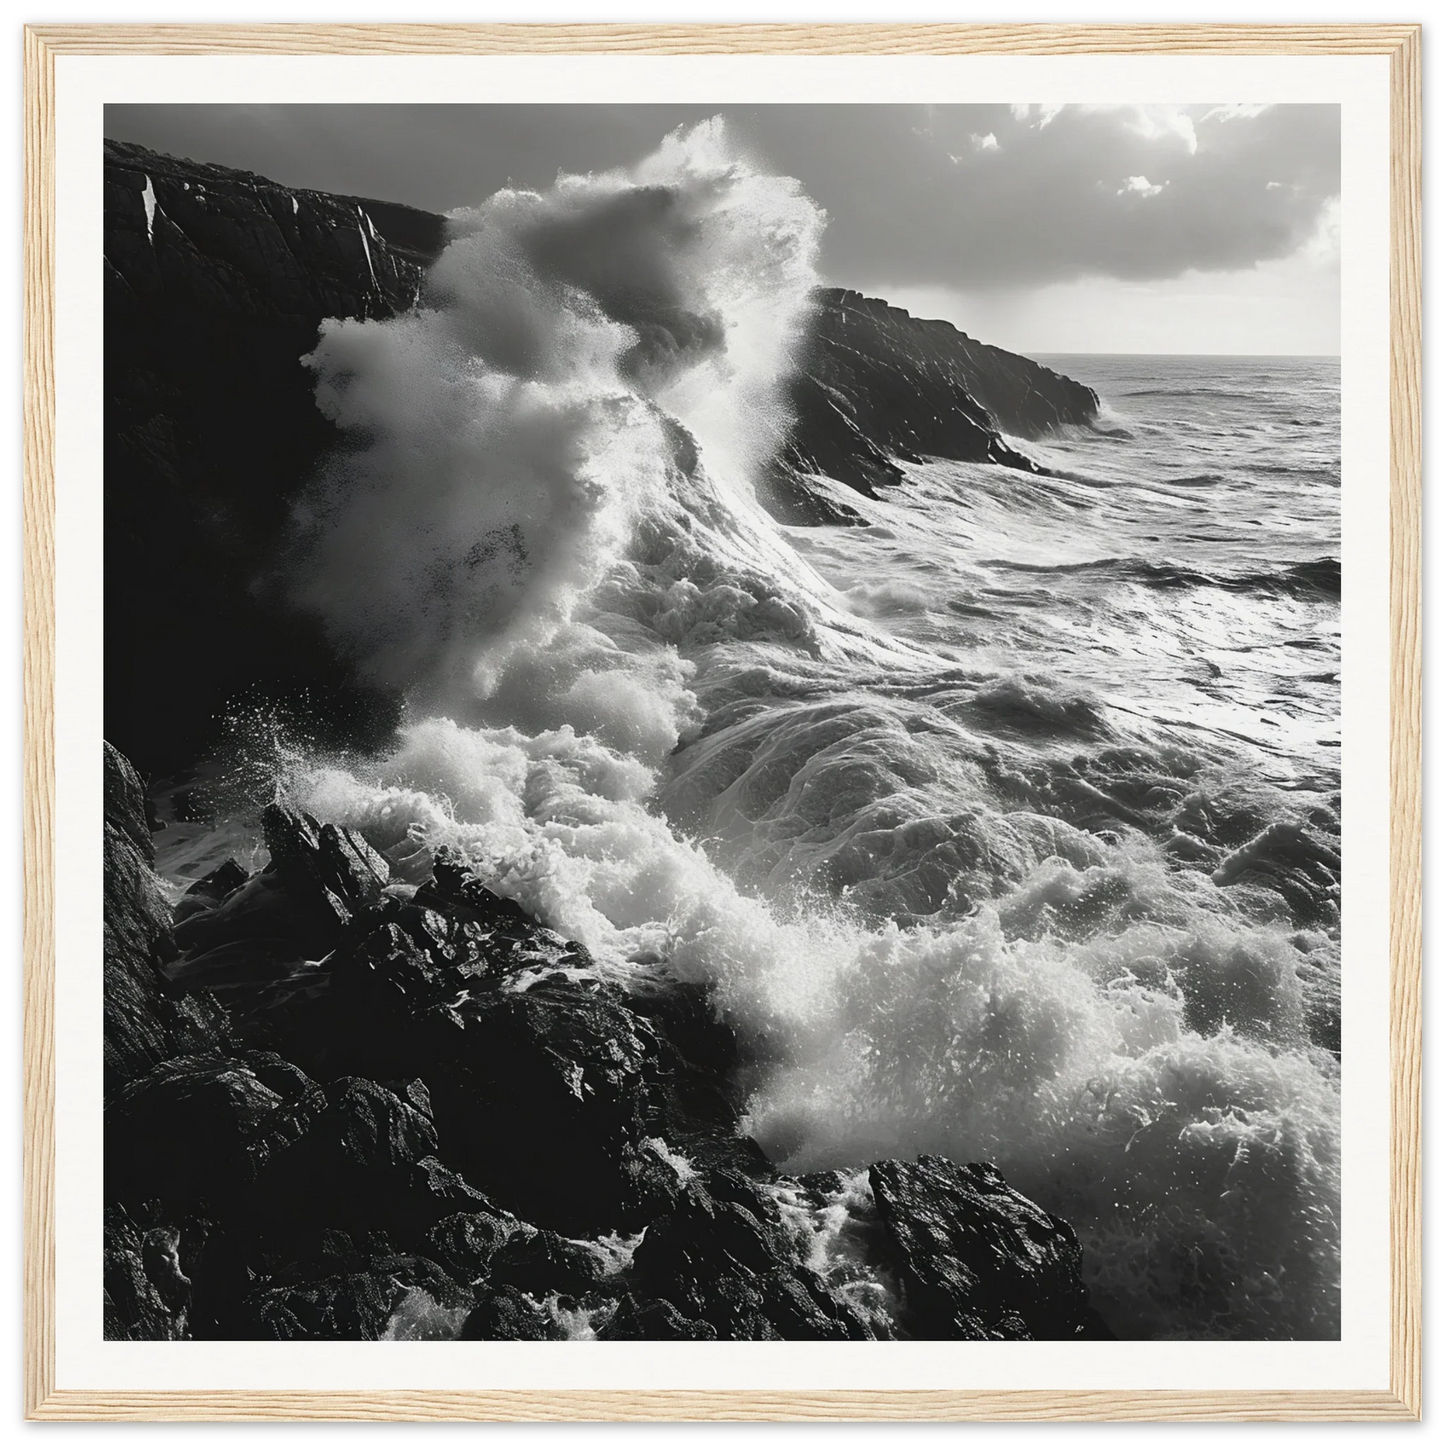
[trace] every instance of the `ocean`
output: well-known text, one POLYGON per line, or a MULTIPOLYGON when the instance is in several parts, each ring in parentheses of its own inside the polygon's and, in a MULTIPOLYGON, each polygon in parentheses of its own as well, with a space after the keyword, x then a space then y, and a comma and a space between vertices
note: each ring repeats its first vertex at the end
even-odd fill
MULTIPOLYGON (((505 192, 459 217, 422 306, 390 321, 328 323, 312 357, 319 405, 350 437, 297 516, 294 600, 324 617, 335 643, 410 700, 396 743, 375 757, 335 753, 243 719, 228 766, 327 819, 363 829, 403 880, 423 878, 437 849, 460 852, 490 885, 592 952, 590 972, 628 989, 701 981, 747 1045, 750 1134, 791 1173, 932 1153, 988 1162, 1079 1232, 1092 1301, 1119 1335, 1135 1338, 1333 1338, 1339 1331, 1339 371, 1333 358, 1086 356, 1039 358, 1100 392, 1098 424, 1014 446, 1055 475, 925 459, 874 501, 819 478, 864 517, 861 527, 784 528, 760 507, 752 483, 785 432, 789 349, 813 284, 822 217, 795 182, 754 172, 705 127, 670 141, 632 177, 563 177, 548 193, 505 192), (705 320, 662 343, 600 315, 585 293, 621 268, 655 309, 705 320), (676 201, 627 208, 628 186, 676 201)), ((230 852, 255 860, 254 811, 238 802, 209 825, 174 824, 159 836, 161 869, 178 888, 230 852)))

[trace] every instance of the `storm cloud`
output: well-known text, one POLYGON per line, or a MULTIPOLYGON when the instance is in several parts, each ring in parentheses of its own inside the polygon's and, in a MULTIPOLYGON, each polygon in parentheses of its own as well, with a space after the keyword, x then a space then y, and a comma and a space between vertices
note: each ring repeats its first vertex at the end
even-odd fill
POLYGON ((825 264, 840 272, 885 270, 897 281, 963 286, 1041 284, 1097 274, 1128 279, 1167 279, 1189 270, 1232 271, 1290 254, 1313 235, 1325 206, 1339 191, 1338 107, 1278 106, 1255 113, 1212 107, 1047 108, 1023 106, 939 107, 874 116, 840 109, 833 116, 810 110, 790 134, 772 139, 780 163, 812 178, 812 194, 830 213, 825 264), (855 161, 843 174, 818 162, 841 150, 855 161))
POLYGON ((1034 287, 1095 276, 1131 281, 1163 280, 1192 272, 1235 272, 1293 254, 1313 239, 1339 191, 1339 111, 1337 106, 1046 106, 1020 105, 524 106, 108 106, 106 134, 176 154, 259 171, 287 184, 402 201, 438 212, 475 204, 507 183, 545 188, 560 171, 598 170, 632 163, 675 126, 719 113, 759 160, 795 176, 829 215, 821 267, 831 281, 865 288, 879 282, 965 289, 1034 287))

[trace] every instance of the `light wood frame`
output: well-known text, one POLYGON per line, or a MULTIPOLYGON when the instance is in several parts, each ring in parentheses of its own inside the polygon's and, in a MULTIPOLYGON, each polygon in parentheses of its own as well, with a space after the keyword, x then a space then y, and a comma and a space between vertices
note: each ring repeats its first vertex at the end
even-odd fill
POLYGON ((1419 1420, 1421 1407, 1421 116, 1420 27, 1416 25, 75 25, 25 29, 24 576, 25 575, 24 689, 25 688, 24 1158, 25 1255, 25 1414, 33 1420, 1419 1420), (1389 56, 1391 95, 1390 538, 1391 1348, 1389 1389, 1380 1391, 62 1391, 55 1387, 54 803, 54 58, 59 54, 504 54, 628 52, 650 54, 1348 54, 1389 56))

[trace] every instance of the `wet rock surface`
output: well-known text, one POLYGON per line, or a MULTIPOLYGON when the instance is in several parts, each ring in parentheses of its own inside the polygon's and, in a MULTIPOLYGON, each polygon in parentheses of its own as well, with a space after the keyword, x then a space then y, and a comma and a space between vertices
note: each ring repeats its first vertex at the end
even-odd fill
POLYGON ((179 1259, 179 1231, 170 1227, 147 1229, 118 1204, 106 1209, 104 1225, 104 1334, 106 1339, 141 1340, 189 1339, 191 1283, 182 1271, 179 1259))
POLYGON ((799 1259, 796 1244, 784 1226, 777 1202, 744 1175, 720 1169, 689 1185, 664 1217, 651 1226, 633 1258, 632 1275, 645 1292, 673 1306, 682 1318, 707 1323, 724 1339, 853 1339, 874 1337, 876 1332, 799 1259))
POLYGON ((502 1340, 535 1341, 566 1338, 561 1327, 533 1297, 511 1286, 501 1285, 488 1292, 481 1302, 466 1318, 458 1338, 465 1340, 502 1340))
POLYGON ((108 743, 104 745, 103 932, 104 1006, 104 1085, 107 1099, 164 1060, 179 1054, 217 1052, 230 1040, 225 1013, 211 997, 185 993, 169 984, 163 966, 176 957, 170 911, 152 873, 154 851, 147 822, 141 781, 130 763, 108 743))
POLYGON ((985 1163, 958 1164, 936 1156, 922 1156, 916 1163, 885 1161, 873 1165, 868 1174, 881 1224, 880 1250, 903 1287, 902 1322, 910 1337, 922 1339, 1067 1339, 1083 1337, 1094 1324, 1080 1276, 1081 1250, 1071 1228, 1008 1186, 997 1169, 985 1163))
POLYGON ((404 1295, 418 1289, 434 1300, 439 1308, 464 1307, 470 1300, 469 1292, 454 1283, 440 1265, 425 1257, 394 1251, 383 1236, 371 1235, 359 1244, 344 1233, 329 1230, 315 1252, 281 1266, 264 1284, 246 1293, 237 1312, 235 1338, 365 1340, 382 1338, 404 1295))
POLYGON ((1063 425, 1088 425, 1098 414, 1099 401, 1092 389, 1032 361, 976 341, 946 322, 915 319, 906 311, 852 291, 830 288, 817 291, 812 326, 800 352, 790 397, 797 423, 773 473, 774 507, 782 521, 800 524, 847 521, 826 511, 840 505, 807 488, 802 478, 819 472, 869 497, 903 479, 898 460, 918 461, 928 456, 951 460, 998 463, 1032 472, 1040 469, 1005 441, 1002 433, 1031 439, 1063 425))
POLYGON ((738 1043, 698 990, 677 983, 637 997, 586 977, 586 951, 542 927, 445 856, 422 886, 395 884, 365 838, 276 804, 263 817, 272 859, 255 874, 227 863, 170 905, 154 875, 143 797, 134 770, 106 748, 107 1060, 116 1059, 105 1110, 105 1331, 111 1339, 675 1339, 1076 1338, 1097 1330, 1080 1279, 1079 1247, 1070 1229, 1017 1193, 988 1165, 882 1160, 850 1194, 841 1174, 787 1178, 743 1136, 738 1043), (264 939, 303 969, 242 975, 215 960, 264 939), (834 1251, 819 1232, 845 1195, 853 1201, 834 1251))

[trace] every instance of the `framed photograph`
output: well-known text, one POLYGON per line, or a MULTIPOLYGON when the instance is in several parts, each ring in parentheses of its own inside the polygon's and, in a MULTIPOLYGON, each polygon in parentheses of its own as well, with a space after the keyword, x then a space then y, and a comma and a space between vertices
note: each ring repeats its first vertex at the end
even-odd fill
POLYGON ((26 763, 27 1411, 42 1419, 1418 1419, 1420 1414, 1419 27, 681 26, 63 27, 27 30, 26 763))

